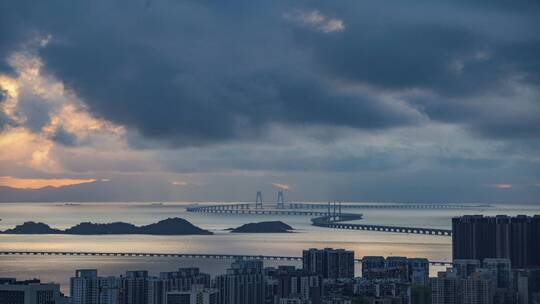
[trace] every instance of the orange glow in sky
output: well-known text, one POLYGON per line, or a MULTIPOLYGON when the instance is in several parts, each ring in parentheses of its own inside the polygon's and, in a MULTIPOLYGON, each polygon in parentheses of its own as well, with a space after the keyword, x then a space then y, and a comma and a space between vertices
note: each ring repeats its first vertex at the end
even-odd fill
POLYGON ((494 187, 498 189, 511 189, 514 187, 510 184, 495 184, 494 187))
POLYGON ((281 183, 272 183, 273 186, 279 189, 284 190, 289 190, 291 189, 290 185, 281 183))
POLYGON ((8 186, 14 188, 25 189, 37 189, 42 188, 48 186, 58 187, 93 182, 97 180, 93 179, 26 179, 16 178, 9 176, 0 176, 0 186, 8 186))

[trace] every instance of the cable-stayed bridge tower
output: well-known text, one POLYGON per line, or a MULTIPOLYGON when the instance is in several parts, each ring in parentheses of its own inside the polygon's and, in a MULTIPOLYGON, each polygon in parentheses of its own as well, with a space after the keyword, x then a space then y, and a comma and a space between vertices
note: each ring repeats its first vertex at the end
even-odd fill
POLYGON ((284 199, 283 190, 278 190, 277 203, 277 207, 278 209, 282 209, 285 208, 284 203, 284 199))
POLYGON ((261 191, 257 191, 256 197, 256 201, 255 208, 258 209, 263 209, 263 204, 262 193, 261 191))
POLYGON ((328 217, 341 217, 342 214, 341 201, 338 202, 334 201, 331 203, 332 202, 328 202, 327 209, 328 207, 327 215, 328 213, 328 217))

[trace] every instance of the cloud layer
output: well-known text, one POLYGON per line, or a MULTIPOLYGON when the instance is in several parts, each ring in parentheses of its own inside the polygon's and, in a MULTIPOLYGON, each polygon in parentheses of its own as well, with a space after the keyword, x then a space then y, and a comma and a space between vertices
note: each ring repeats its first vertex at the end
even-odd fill
MULTIPOLYGON (((0 143, 23 142, 19 153, 2 153, 2 175, 25 177, 33 175, 80 178, 101 178, 121 174, 161 174, 161 180, 184 189, 193 185, 183 180, 186 174, 212 174, 250 172, 269 176, 264 184, 291 184, 286 180, 276 180, 275 174, 299 174, 308 179, 317 179, 316 174, 342 174, 341 183, 350 173, 365 180, 364 172, 383 172, 394 184, 407 177, 407 173, 429 180, 451 168, 454 179, 466 174, 474 175, 475 191, 520 190, 520 186, 494 187, 489 185, 527 185, 527 199, 536 195, 539 176, 529 172, 539 168, 540 110, 540 56, 540 3, 531 0, 509 5, 502 1, 455 1, 451 3, 415 0, 407 2, 389 1, 235 1, 224 4, 216 1, 115 1, 69 2, 57 0, 41 2, 23 0, 0 2, 0 84, 0 143), (494 173, 504 175, 495 181, 494 173)), ((384 185, 383 179, 372 178, 372 185, 384 185)), ((198 176, 195 184, 205 184, 205 178, 198 176)), ((214 177, 206 177, 206 182, 219 183, 214 177)))
MULTIPOLYGON (((540 35, 532 29, 538 26, 539 5, 534 2, 518 5, 511 11, 490 2, 439 4, 423 1, 386 3, 345 1, 331 4, 323 2, 256 2, 237 1, 226 6, 211 2, 186 1, 122 2, 100 1, 76 4, 59 1, 40 4, 21 2, 4 4, 4 20, 3 55, 26 37, 51 35, 49 43, 38 51, 47 68, 88 104, 90 111, 98 116, 135 129, 145 137, 161 139, 180 146, 259 138, 270 123, 341 126, 364 129, 379 129, 417 123, 421 114, 435 120, 469 123, 471 128, 486 136, 499 136, 508 128, 517 128, 521 136, 538 136, 536 117, 540 114, 538 99, 540 35), (489 99, 504 99, 500 103, 527 107, 528 112, 511 111, 505 115, 492 115, 493 107, 489 99), (523 86, 531 88, 529 98, 514 99, 523 86), (405 91, 420 90, 426 93, 411 97, 405 91), (395 93, 399 102, 384 95, 380 91, 395 93), (377 89, 349 89, 362 85, 377 89), (26 20, 23 25, 15 17, 26 20)), ((41 120, 37 117, 32 121, 38 126, 41 120)))

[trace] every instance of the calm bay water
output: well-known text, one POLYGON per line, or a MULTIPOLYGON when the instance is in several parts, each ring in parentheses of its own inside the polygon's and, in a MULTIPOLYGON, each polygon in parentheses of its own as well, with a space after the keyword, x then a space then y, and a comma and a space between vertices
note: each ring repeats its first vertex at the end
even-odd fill
MULTIPOLYGON (((0 203, 0 230, 11 228, 26 221, 37 221, 46 223, 55 228, 66 228, 84 221, 104 223, 122 221, 140 225, 152 223, 170 217, 181 217, 202 228, 213 231, 216 235, 206 236, 156 236, 134 235, 90 236, 56 235, 0 235, 0 251, 20 250, 59 251, 149 252, 166 253, 211 253, 300 256, 302 249, 313 247, 330 247, 354 250, 357 257, 369 255, 397 255, 411 257, 424 257, 436 261, 451 261, 451 238, 447 237, 330 229, 310 226, 310 217, 296 216, 228 215, 187 213, 184 208, 190 203, 171 203, 159 205, 148 203, 86 203, 71 205, 48 203, 0 203), (297 233, 281 234, 233 234, 223 230, 247 223, 267 220, 281 220, 297 229, 297 233)), ((69 278, 77 268, 98 268, 103 275, 119 275, 127 270, 147 269, 154 273, 187 266, 198 266, 204 271, 215 274, 225 271, 231 260, 221 260, 176 258, 108 257, 74 257, 0 256, 0 277, 15 277, 22 279, 37 277, 45 281, 54 281, 62 284, 63 291, 67 291, 69 278)), ((363 223, 425 227, 451 228, 451 217, 466 214, 497 215, 540 214, 540 205, 512 205, 508 204, 479 209, 441 210, 367 210, 352 209, 343 212, 364 213, 363 223)), ((266 265, 287 264, 286 262, 270 262, 266 265)), ((432 267, 433 273, 441 268, 432 267)))

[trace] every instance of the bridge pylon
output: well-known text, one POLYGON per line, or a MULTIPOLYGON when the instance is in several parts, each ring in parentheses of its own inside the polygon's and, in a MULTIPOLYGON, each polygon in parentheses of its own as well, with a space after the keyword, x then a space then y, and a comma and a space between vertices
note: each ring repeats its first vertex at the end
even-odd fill
POLYGON ((283 190, 278 190, 277 203, 277 208, 279 209, 283 209, 284 207, 284 199, 283 190))
POLYGON ((328 202, 327 211, 329 218, 331 215, 331 204, 329 200, 328 202))
POLYGON ((258 209, 263 209, 263 208, 262 192, 261 191, 257 191, 256 197, 256 201, 255 208, 258 209))

